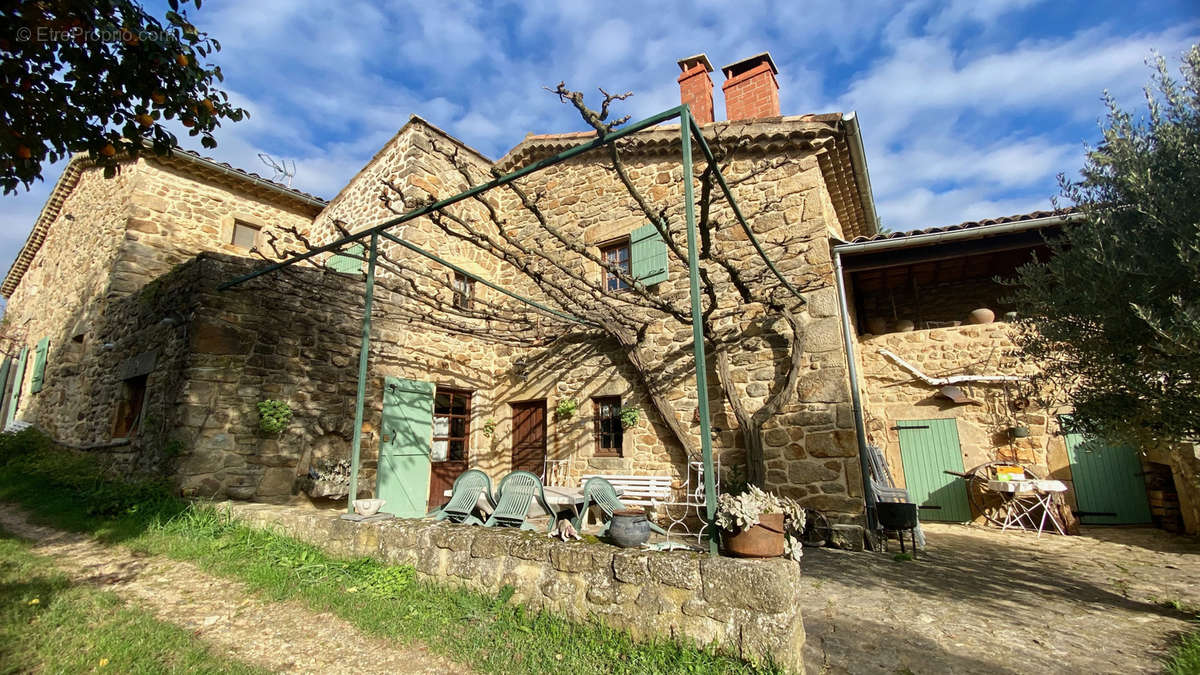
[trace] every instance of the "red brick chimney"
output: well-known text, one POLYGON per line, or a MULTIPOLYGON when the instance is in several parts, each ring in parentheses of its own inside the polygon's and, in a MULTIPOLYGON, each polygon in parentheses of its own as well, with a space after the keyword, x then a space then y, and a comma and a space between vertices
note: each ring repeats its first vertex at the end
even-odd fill
POLYGON ((714 122, 713 83, 708 73, 714 70, 705 54, 701 53, 677 61, 682 73, 678 78, 681 95, 681 103, 689 105, 695 121, 700 124, 705 124, 714 122))
POLYGON ((754 119, 780 116, 779 87, 775 76, 778 72, 768 52, 765 52, 723 67, 722 70, 726 78, 722 87, 725 97, 726 117, 729 121, 754 119))

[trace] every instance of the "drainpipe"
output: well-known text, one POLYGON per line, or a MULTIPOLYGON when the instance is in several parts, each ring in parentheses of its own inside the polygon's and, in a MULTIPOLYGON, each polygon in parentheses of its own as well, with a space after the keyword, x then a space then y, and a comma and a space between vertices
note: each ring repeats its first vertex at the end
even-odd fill
POLYGON ((877 528, 877 520, 874 494, 870 479, 867 444, 864 416, 858 380, 856 359, 846 291, 843 276, 843 271, 840 253, 835 248, 833 253, 834 273, 839 303, 840 316, 849 378, 861 476, 868 530, 874 532, 877 528))

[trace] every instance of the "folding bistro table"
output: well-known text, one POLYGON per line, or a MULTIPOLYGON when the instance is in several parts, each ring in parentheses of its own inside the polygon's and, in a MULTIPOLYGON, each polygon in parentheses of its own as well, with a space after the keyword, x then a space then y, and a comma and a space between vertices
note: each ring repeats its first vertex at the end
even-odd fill
POLYGON ((1036 530, 1040 538, 1048 520, 1061 535, 1065 535, 1065 531, 1055 513, 1054 496, 1067 490, 1066 485, 1059 480, 1014 480, 1006 481, 992 480, 987 483, 988 489, 1000 493, 1005 501, 1005 518, 1001 530, 1006 530, 1010 527, 1018 527, 1024 531, 1028 524, 1028 529, 1036 530))

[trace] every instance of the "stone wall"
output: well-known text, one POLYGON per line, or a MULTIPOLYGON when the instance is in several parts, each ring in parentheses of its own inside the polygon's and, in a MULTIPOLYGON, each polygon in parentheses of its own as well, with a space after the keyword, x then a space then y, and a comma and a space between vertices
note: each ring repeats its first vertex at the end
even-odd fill
POLYGON ((1058 425, 1053 415, 1031 403, 1022 409, 1022 399, 1030 398, 1027 384, 1023 389, 1015 383, 969 383, 958 386, 983 405, 957 405, 937 395, 938 387, 926 384, 878 351, 885 348, 932 378, 959 375, 1029 375, 1036 372, 1036 365, 1018 359, 1006 323, 941 328, 860 338, 856 347, 861 365, 860 374, 869 441, 882 447, 899 485, 904 483, 896 423, 903 420, 956 419, 965 469, 993 460, 1013 461, 1032 467, 1043 475, 1070 481, 1064 437, 1058 434, 1058 425), (1010 440, 1007 428, 1016 425, 1028 426, 1032 434, 1027 438, 1010 440))
MULTIPOLYGON (((577 400, 580 412, 571 420, 549 421, 548 457, 578 459, 577 472, 668 473, 682 478, 687 455, 647 396, 647 387, 620 346, 596 333, 548 320, 502 296, 491 295, 504 309, 546 324, 546 347, 499 345, 464 334, 487 325, 472 317, 447 311, 450 289, 441 279, 419 274, 411 281, 438 301, 415 306, 425 314, 406 326, 406 339, 424 361, 469 353, 487 368, 466 380, 478 399, 472 422, 471 462, 497 476, 511 466, 511 401, 545 400, 550 412, 564 397, 577 400), (627 433, 621 458, 595 457, 591 399, 612 394, 642 410, 638 426, 627 433), (476 433, 487 418, 497 422, 491 438, 476 433), (467 330, 446 329, 455 320, 467 330)), ((809 288, 803 363, 793 402, 766 424, 768 485, 816 508, 853 517, 861 513, 860 480, 850 413, 849 395, 826 237, 840 229, 811 144, 801 143, 753 152, 733 163, 732 181, 758 171, 738 185, 738 202, 790 281, 809 288)), ((491 165, 418 118, 407 125, 314 221, 313 240, 326 242, 337 236, 337 221, 353 231, 395 215, 378 200, 386 180, 398 187, 410 203, 452 195, 469 185, 444 154, 455 151, 481 181, 491 165)), ((601 243, 623 236, 646 222, 599 156, 579 158, 522 180, 522 188, 538 198, 541 211, 565 237, 584 243, 595 256, 601 243)), ((742 304, 718 264, 705 264, 718 286, 723 309, 712 317, 731 356, 733 388, 752 410, 762 404, 786 367, 788 331, 781 321, 765 319, 761 303, 742 304)), ((666 392, 671 415, 694 434, 698 434, 690 323, 631 306, 630 313, 647 327, 643 343, 651 384, 666 392)), ((547 300, 544 292, 521 273, 469 243, 448 235, 426 218, 399 227, 398 234, 489 279, 534 299, 547 300)), ((511 191, 499 188, 486 197, 509 231, 526 244, 558 251, 559 275, 571 269, 594 289, 600 286, 600 266, 564 249, 540 227, 511 191)), ((679 223, 683 182, 677 151, 645 154, 627 151, 631 179, 679 223)), ((715 204, 712 239, 732 263, 754 275, 766 273, 725 203, 715 204)), ((743 441, 712 371, 710 375, 716 449, 727 467, 741 465, 743 441)), ((655 296, 687 311, 687 268, 673 257, 669 280, 655 287, 655 296)), ((479 204, 469 203, 457 213, 477 231, 498 234, 479 204)), ((385 241, 382 251, 449 279, 440 267, 385 241)), ((416 378, 447 385, 445 375, 428 371, 416 378)), ((385 268, 379 278, 386 285, 397 276, 385 268)), ((676 232, 676 245, 684 247, 682 232, 676 232)))
POLYGON ((413 565, 421 579, 495 595, 505 585, 515 588, 514 599, 532 610, 543 610, 581 622, 597 619, 640 640, 676 639, 702 646, 715 643, 752 662, 771 660, 792 672, 803 673, 802 651, 805 637, 801 613, 800 565, 786 559, 744 560, 681 552, 652 552, 625 550, 599 543, 561 542, 541 534, 404 519, 364 524, 343 520, 328 512, 232 503, 228 507, 235 517, 252 525, 270 527, 341 556, 369 556, 394 564, 413 565))

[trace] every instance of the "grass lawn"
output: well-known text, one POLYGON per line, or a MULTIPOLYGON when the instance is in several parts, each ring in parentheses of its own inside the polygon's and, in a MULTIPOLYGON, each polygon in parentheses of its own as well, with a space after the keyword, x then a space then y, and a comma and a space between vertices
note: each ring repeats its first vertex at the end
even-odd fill
POLYGON ((1167 660, 1165 670, 1171 675, 1195 675, 1200 674, 1200 627, 1198 629, 1187 635, 1174 647, 1167 660))
POLYGON ((544 613, 531 613, 512 603, 509 589, 495 597, 416 582, 410 567, 385 565, 368 558, 349 560, 332 557, 317 548, 291 538, 241 525, 208 506, 190 505, 169 496, 165 486, 148 483, 128 484, 99 478, 91 459, 53 448, 45 438, 27 430, 18 434, 0 434, 0 499, 36 506, 40 518, 54 526, 91 533, 102 540, 153 554, 193 561, 212 573, 242 581, 270 600, 297 599, 317 611, 330 611, 370 633, 406 643, 416 641, 473 669, 492 672, 653 673, 731 673, 776 672, 773 667, 759 668, 713 649, 696 649, 668 641, 637 643, 621 632, 596 623, 578 624, 544 613))
POLYGON ((62 574, 54 570, 49 559, 31 553, 27 545, 0 531, 0 673, 36 672, 73 673, 104 671, 127 673, 254 673, 263 672, 219 656, 184 629, 159 621, 147 612, 125 605, 116 595, 86 586, 74 585, 62 574))

